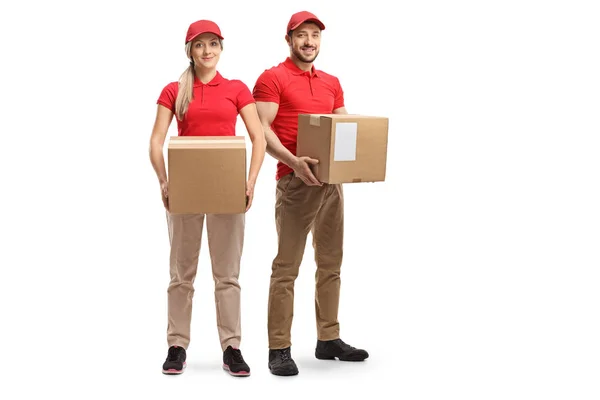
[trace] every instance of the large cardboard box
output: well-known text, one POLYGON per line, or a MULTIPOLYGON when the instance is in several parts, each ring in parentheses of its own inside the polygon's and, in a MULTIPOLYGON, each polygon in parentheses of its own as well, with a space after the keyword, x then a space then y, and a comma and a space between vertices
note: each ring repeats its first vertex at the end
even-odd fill
POLYGON ((169 211, 175 214, 232 214, 245 212, 246 204, 246 145, 244 136, 174 136, 169 139, 168 150, 169 211))
POLYGON ((319 160, 318 164, 312 168, 317 179, 324 183, 334 184, 339 183, 372 182, 384 181, 386 174, 388 133, 389 118, 372 116, 339 114, 299 114, 299 120, 296 156, 307 156, 319 160))

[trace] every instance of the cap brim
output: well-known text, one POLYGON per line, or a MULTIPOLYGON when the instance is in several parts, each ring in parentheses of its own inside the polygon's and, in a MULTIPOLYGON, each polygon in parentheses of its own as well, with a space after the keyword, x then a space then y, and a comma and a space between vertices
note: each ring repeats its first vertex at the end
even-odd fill
POLYGON ((219 39, 224 40, 223 36, 222 36, 215 32, 209 31, 203 31, 205 32, 200 32, 196 34, 188 40, 185 42, 187 43, 192 41, 197 37, 200 35, 207 33, 211 33, 218 37, 219 39))
POLYGON ((321 30, 324 30, 325 29, 325 25, 319 20, 317 19, 309 18, 299 22, 295 25, 291 27, 291 30, 294 30, 304 23, 309 22, 315 23, 321 30))

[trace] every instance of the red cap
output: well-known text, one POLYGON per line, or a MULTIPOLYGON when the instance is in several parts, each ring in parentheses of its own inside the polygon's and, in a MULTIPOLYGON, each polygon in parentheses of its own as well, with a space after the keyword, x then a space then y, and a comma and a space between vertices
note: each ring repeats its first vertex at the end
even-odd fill
POLYGON ((219 37, 220 39, 224 39, 218 26, 215 22, 208 20, 200 20, 191 24, 188 29, 186 37, 186 43, 192 40, 199 35, 205 33, 212 33, 219 37))
POLYGON ((303 23, 306 22, 313 22, 317 24, 321 30, 325 30, 325 25, 313 14, 307 11, 301 11, 292 15, 287 26, 286 34, 295 29, 303 23))

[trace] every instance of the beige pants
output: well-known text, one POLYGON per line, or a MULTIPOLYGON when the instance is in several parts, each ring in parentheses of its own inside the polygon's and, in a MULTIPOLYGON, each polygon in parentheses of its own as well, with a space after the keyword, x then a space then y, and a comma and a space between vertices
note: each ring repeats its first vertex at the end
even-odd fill
MULTIPOLYGON (((245 214, 219 215, 207 214, 206 219, 209 249, 215 286, 215 298, 218 334, 223 351, 229 345, 238 348, 241 340, 240 291, 238 280, 244 238, 245 214)), ((168 319, 167 340, 169 346, 176 345, 187 349, 190 341, 190 330, 194 289, 193 285, 196 275, 205 215, 179 215, 167 213, 171 249, 170 258, 170 283, 168 287, 168 319)))
POLYGON ((315 300, 317 335, 319 340, 331 340, 339 338, 338 308, 340 292, 340 274, 343 252, 343 237, 344 221, 342 184, 315 186, 308 186, 292 174, 281 177, 277 184, 275 213, 278 236, 278 253, 273 261, 268 306, 268 332, 270 349, 279 349, 291 346, 291 331, 294 302, 294 284, 304 254, 308 233, 312 232, 317 269, 316 273, 315 300))

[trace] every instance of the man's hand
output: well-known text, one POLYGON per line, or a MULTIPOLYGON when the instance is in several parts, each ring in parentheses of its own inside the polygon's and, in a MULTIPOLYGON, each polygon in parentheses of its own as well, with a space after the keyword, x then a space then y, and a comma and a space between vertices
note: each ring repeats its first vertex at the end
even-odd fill
POLYGON ((169 210, 168 193, 168 182, 162 182, 160 185, 161 191, 161 195, 164 206, 167 211, 169 210))
POLYGON ((322 186, 322 183, 318 181, 311 170, 310 165, 316 165, 319 161, 306 156, 297 157, 291 167, 294 171, 295 175, 303 181, 306 185, 311 186, 322 186))
POLYGON ((252 204, 254 193, 254 189, 255 183, 252 181, 248 181, 246 185, 246 212, 249 210, 252 204))

